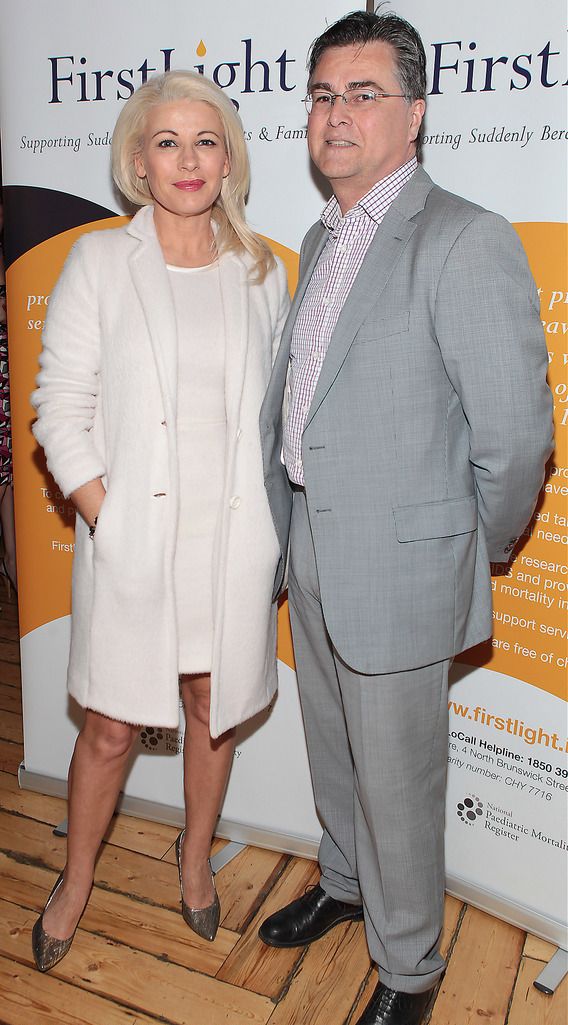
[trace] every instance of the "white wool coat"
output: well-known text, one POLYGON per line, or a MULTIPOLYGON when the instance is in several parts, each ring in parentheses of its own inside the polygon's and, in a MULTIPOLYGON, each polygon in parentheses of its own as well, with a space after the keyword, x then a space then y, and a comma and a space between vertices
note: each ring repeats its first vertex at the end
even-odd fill
MULTIPOLYGON (((179 720, 178 645, 174 583, 174 563, 179 511, 178 458, 176 438, 177 392, 177 335, 173 300, 163 255, 155 232, 152 207, 143 207, 126 227, 86 234, 73 247, 51 298, 44 332, 38 388, 31 398, 39 416, 32 430, 46 453, 48 467, 65 495, 99 476, 107 489, 93 541, 82 518, 77 516, 72 591, 72 629, 68 687, 78 704, 127 723, 175 727, 179 720)), ((220 260, 220 279, 227 338, 225 377, 227 436, 222 505, 214 543, 214 626, 211 677, 210 733, 214 738, 269 704, 276 688, 276 608, 271 599, 280 551, 264 487, 258 417, 289 303, 285 271, 280 261, 261 285, 251 283, 251 257, 227 252, 220 260)))

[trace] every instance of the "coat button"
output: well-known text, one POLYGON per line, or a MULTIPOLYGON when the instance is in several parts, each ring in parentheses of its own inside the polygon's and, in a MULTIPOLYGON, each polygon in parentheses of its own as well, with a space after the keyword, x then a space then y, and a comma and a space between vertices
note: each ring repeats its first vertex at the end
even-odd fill
POLYGON ((229 503, 231 509, 236 509, 240 506, 241 500, 239 496, 232 496, 229 503))

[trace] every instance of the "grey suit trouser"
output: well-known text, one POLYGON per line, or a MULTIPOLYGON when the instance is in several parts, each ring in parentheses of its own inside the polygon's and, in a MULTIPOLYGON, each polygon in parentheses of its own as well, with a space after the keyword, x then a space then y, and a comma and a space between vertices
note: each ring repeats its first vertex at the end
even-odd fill
POLYGON ((325 612, 321 605, 316 561, 304 491, 294 492, 290 547, 289 600, 298 678, 316 805, 324 830, 319 853, 322 888, 336 899, 363 905, 366 933, 371 958, 379 965, 381 981, 390 988, 415 993, 433 987, 445 966, 438 949, 443 921, 444 877, 444 823, 448 733, 447 683, 449 660, 409 671, 377 675, 360 675, 344 663, 334 648, 325 626, 325 612))

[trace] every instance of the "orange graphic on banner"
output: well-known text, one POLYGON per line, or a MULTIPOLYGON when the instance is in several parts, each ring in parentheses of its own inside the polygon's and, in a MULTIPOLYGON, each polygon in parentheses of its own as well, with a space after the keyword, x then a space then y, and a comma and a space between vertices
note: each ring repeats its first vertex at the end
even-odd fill
POLYGON ((494 627, 492 642, 467 652, 459 659, 469 664, 481 665, 522 680, 565 699, 568 661, 568 458, 567 444, 568 413, 566 373, 568 345, 568 226, 557 223, 526 223, 515 226, 525 248, 540 294, 542 319, 549 352, 549 383, 554 396, 556 449, 534 518, 526 529, 513 561, 504 574, 493 577, 494 627))
POLYGON ((73 242, 85 231, 119 226, 127 221, 127 217, 113 217, 71 229, 42 243, 21 256, 7 271, 13 454, 14 467, 16 532, 18 537, 19 611, 21 636, 48 622, 69 614, 71 566, 74 541, 74 511, 71 503, 65 500, 46 468, 44 457, 30 430, 35 415, 28 398, 35 387, 41 343, 41 333, 50 295, 73 242))

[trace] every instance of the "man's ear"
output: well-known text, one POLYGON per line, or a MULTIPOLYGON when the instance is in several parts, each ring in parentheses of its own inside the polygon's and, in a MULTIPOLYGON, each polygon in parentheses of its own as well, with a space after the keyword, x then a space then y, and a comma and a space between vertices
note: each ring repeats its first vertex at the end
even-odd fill
POLYGON ((426 106, 424 99, 417 99, 411 103, 409 110, 410 115, 409 124, 409 140, 413 142, 417 139, 422 121, 424 117, 426 106))

